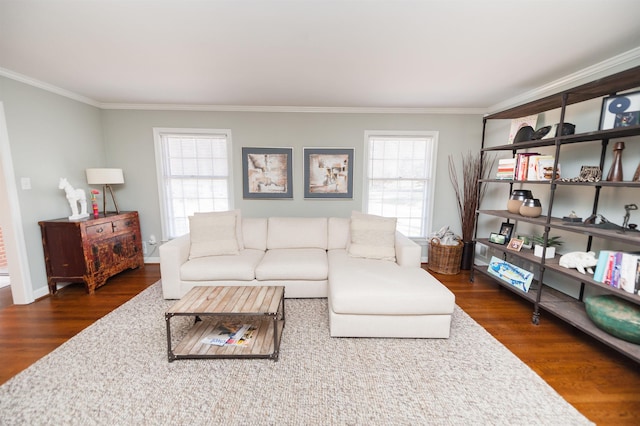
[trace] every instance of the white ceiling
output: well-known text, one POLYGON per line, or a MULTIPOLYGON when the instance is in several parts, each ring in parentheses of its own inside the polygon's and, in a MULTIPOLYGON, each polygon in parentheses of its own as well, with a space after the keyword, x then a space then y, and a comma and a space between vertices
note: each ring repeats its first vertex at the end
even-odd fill
POLYGON ((101 104, 145 104, 405 108, 487 108, 640 46, 640 0, 435 0, 413 1, 261 0, 205 1, 183 0, 0 0, 0 66, 5 75, 13 73, 63 89, 101 104))

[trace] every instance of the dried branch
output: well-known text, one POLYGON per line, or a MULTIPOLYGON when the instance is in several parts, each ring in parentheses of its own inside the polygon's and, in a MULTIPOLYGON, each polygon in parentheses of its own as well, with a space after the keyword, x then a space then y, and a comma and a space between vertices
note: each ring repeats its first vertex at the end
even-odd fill
POLYGON ((468 153, 462 155, 462 182, 460 183, 453 156, 449 155, 449 176, 455 192, 458 210, 460 216, 463 242, 468 242, 473 241, 476 218, 476 210, 484 197, 486 190, 486 184, 479 189, 479 180, 485 178, 489 175, 495 163, 495 158, 480 153, 476 154, 468 153))

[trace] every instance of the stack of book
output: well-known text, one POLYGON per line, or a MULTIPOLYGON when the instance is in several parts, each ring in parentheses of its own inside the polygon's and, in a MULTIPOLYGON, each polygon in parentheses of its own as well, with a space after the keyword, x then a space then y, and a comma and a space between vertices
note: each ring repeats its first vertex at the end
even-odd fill
MULTIPOLYGON (((518 153, 513 159, 500 159, 496 179, 514 180, 523 181, 545 181, 552 180, 554 164, 554 157, 551 155, 542 155, 538 153, 518 153)), ((556 179, 560 179, 560 164, 557 164, 556 179)))
POLYGON ((593 277, 594 281, 608 285, 615 288, 619 288, 629 293, 638 294, 640 287, 640 253, 631 253, 627 252, 602 250, 599 254, 598 261, 593 277))
POLYGON ((516 158, 510 158, 506 159, 498 159, 498 168, 497 172, 496 179, 507 180, 513 180, 515 171, 516 162, 516 158))

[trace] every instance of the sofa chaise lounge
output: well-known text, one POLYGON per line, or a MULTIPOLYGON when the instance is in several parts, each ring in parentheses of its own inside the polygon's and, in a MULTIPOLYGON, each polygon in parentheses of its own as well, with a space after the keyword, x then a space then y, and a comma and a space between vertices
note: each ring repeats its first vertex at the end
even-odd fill
POLYGON ((330 333, 333 337, 376 337, 449 338, 451 318, 456 298, 444 285, 420 266, 421 249, 419 245, 395 230, 395 219, 383 218, 354 212, 351 218, 309 218, 291 217, 245 218, 237 210, 232 212, 195 214, 190 220, 191 233, 175 239, 159 247, 163 295, 167 299, 179 299, 193 286, 284 285, 286 298, 328 298, 330 333))

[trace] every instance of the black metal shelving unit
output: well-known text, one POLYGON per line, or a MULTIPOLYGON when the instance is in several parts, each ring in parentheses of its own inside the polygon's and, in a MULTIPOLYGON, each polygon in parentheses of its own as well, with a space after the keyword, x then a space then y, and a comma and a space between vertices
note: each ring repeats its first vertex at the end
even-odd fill
MULTIPOLYGON (((640 363, 640 346, 617 338, 597 328, 587 316, 582 298, 586 286, 599 289, 640 305, 640 296, 594 281, 590 275, 559 266, 559 256, 548 259, 536 257, 529 251, 512 251, 501 245, 495 244, 484 238, 475 238, 477 242, 503 253, 503 259, 517 258, 528 261, 538 267, 538 280, 534 282, 528 292, 524 292, 502 281, 487 273, 486 267, 474 266, 471 272, 471 281, 477 271, 493 279, 500 285, 533 303, 532 323, 539 324, 541 310, 548 312, 640 363), (545 274, 547 270, 556 272, 580 284, 580 296, 575 298, 554 289, 545 283, 545 274)), ((600 142, 600 169, 604 170, 604 161, 607 147, 612 140, 640 135, 640 125, 629 127, 587 132, 571 135, 498 146, 485 147, 486 126, 489 120, 514 119, 560 108, 559 128, 564 123, 567 106, 581 102, 610 95, 640 87, 640 66, 628 70, 575 87, 535 101, 486 116, 483 121, 482 152, 510 151, 514 154, 527 148, 555 147, 554 176, 557 169, 563 146, 569 144, 600 142)), ((600 192, 609 188, 640 188, 640 182, 607 182, 565 182, 560 180, 542 181, 525 181, 482 179, 479 184, 507 185, 510 193, 516 184, 538 184, 542 187, 546 186, 549 192, 549 201, 546 215, 535 218, 529 218, 503 210, 478 210, 476 214, 503 218, 510 222, 527 222, 544 228, 543 236, 547 241, 550 230, 556 229, 584 235, 587 239, 586 251, 590 250, 594 238, 631 244, 640 250, 640 232, 620 232, 589 226, 570 224, 557 217, 553 217, 553 203, 558 187, 571 185, 594 188, 592 213, 597 215, 600 192)))

